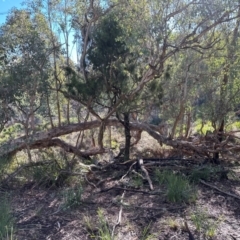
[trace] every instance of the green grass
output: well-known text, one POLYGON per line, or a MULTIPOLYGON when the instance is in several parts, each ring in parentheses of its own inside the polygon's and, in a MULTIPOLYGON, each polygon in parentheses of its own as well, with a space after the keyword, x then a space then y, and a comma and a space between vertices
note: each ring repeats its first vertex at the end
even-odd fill
POLYGON ((99 208, 97 212, 97 217, 98 218, 94 219, 91 217, 85 216, 84 219, 85 225, 88 232, 91 239, 110 240, 114 240, 114 236, 112 236, 109 226, 108 222, 105 217, 104 215, 104 211, 103 210, 99 208))
POLYGON ((150 231, 152 227, 152 222, 149 223, 149 224, 144 227, 141 235, 140 240, 149 240, 158 239, 156 238, 151 234, 150 235, 150 231))
POLYGON ((0 198, 0 239, 3 240, 11 240, 15 239, 14 234, 14 225, 11 213, 11 211, 8 196, 5 195, 0 198))
POLYGON ((112 240, 115 238, 111 236, 111 232, 109 228, 108 223, 105 217, 104 218, 104 213, 102 209, 98 209, 97 213, 98 217, 99 226, 98 229, 99 239, 104 240, 112 240))
POLYGON ((210 167, 207 166, 202 168, 197 168, 192 170, 190 175, 189 176, 190 181, 194 182, 195 183, 199 182, 199 180, 204 180, 209 181, 213 174, 213 169, 210 167))
POLYGON ((154 180, 160 185, 167 183, 168 179, 169 171, 161 171, 158 169, 156 169, 154 173, 154 180))
POLYGON ((135 188, 139 188, 143 186, 143 178, 141 176, 135 175, 132 180, 132 183, 135 188))
POLYGON ((73 209, 81 205, 82 203, 82 196, 83 190, 81 186, 78 186, 72 189, 68 189, 63 192, 63 209, 65 210, 69 209, 73 209))
POLYGON ((164 184, 166 187, 166 197, 169 202, 177 203, 184 202, 192 202, 196 201, 196 197, 197 197, 195 189, 190 183, 188 179, 185 177, 174 173, 170 171, 165 171, 161 172, 157 169, 155 172, 155 181, 160 184, 164 184))
POLYGON ((202 180, 208 181, 213 179, 217 179, 221 178, 221 174, 225 174, 222 168, 218 166, 205 165, 205 166, 197 168, 191 170, 191 172, 189 176, 189 180, 194 183, 198 183, 201 179, 202 180))
POLYGON ((221 217, 220 216, 217 220, 211 219, 207 211, 201 209, 197 209, 191 216, 191 219, 193 223, 196 228, 196 230, 206 237, 211 239, 213 237, 216 235, 216 232, 220 222, 222 221, 221 217))

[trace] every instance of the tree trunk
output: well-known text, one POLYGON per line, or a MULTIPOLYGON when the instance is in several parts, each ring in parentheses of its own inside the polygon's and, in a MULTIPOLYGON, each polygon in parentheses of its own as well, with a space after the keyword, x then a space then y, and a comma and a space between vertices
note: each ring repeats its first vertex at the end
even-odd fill
MULTIPOLYGON (((223 140, 224 124, 224 120, 222 120, 219 128, 217 134, 217 138, 220 144, 223 140)), ((215 152, 213 155, 213 161, 215 164, 219 164, 219 152, 215 152)))
POLYGON ((130 127, 129 114, 128 112, 123 114, 124 116, 124 124, 125 140, 125 145, 124 158, 125 162, 127 160, 129 160, 130 154, 131 137, 130 127))
POLYGON ((124 161, 129 160, 130 154, 131 141, 131 137, 130 120, 130 113, 128 112, 123 113, 124 119, 124 120, 121 119, 118 112, 116 112, 116 116, 118 120, 124 127, 125 140, 124 157, 124 161))

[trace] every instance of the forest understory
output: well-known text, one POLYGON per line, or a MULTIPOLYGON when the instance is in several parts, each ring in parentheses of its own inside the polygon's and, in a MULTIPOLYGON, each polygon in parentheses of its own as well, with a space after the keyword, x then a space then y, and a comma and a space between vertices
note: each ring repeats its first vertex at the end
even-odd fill
MULTIPOLYGON (((118 240, 123 239, 147 239, 151 240, 160 239, 211 239, 222 240, 240 239, 240 232, 239 228, 240 220, 240 167, 237 161, 231 157, 222 159, 220 158, 221 164, 216 164, 187 156, 180 155, 181 151, 177 151, 165 146, 160 146, 158 142, 150 137, 147 133, 143 133, 141 139, 131 152, 142 156, 143 162, 140 166, 137 158, 123 162, 121 158, 109 160, 109 154, 103 155, 95 166, 96 160, 85 160, 85 165, 93 167, 84 169, 80 162, 76 162, 71 171, 67 172, 67 176, 61 186, 56 185, 56 174, 63 173, 63 169, 59 168, 64 158, 59 161, 56 157, 62 156, 53 151, 51 156, 53 161, 45 160, 45 164, 33 163, 25 168, 21 167, 14 176, 9 175, 1 188, 1 193, 10 203, 14 239, 24 240, 41 239, 104 239, 109 240, 114 239, 118 240)), ((40 156, 37 151, 31 155, 36 157, 40 156)), ((21 152, 18 157, 25 155, 21 152)), ((65 161, 69 156, 65 155, 65 161)), ((119 137, 115 132, 116 138, 119 137)))
POLYGON ((69 240, 73 239, 130 240, 180 239, 199 240, 231 240, 240 239, 240 70, 240 47, 240 0, 140 0, 26 0, 20 9, 12 8, 6 15, 6 20, 0 24, 0 240, 69 240))

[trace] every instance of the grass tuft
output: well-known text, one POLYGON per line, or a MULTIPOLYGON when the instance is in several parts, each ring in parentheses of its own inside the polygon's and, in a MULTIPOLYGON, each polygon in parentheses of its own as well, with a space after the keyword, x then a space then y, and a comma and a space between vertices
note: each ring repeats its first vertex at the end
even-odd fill
POLYGON ((64 203, 63 204, 63 209, 67 210, 68 209, 73 209, 81 205, 82 202, 81 201, 83 190, 81 186, 78 186, 72 189, 67 189, 67 190, 63 192, 64 203))
POLYGON ((5 195, 6 196, 2 196, 0 200, 0 238, 2 240, 11 240, 15 239, 14 234, 13 222, 11 214, 11 211, 8 199, 9 198, 5 195))
POLYGON ((190 183, 187 178, 180 175, 175 174, 170 171, 165 171, 161 172, 157 169, 155 172, 155 181, 156 181, 160 184, 165 184, 167 189, 166 190, 166 196, 168 201, 176 203, 183 202, 192 202, 196 201, 196 193, 195 189, 190 183))
POLYGON ((216 234, 216 232, 220 222, 222 221, 221 216, 219 219, 215 220, 211 219, 207 211, 201 209, 197 209, 191 216, 191 219, 196 228, 196 230, 202 234, 207 238, 213 238, 216 234))
POLYGON ((85 216, 84 219, 85 225, 91 239, 111 240, 114 240, 114 236, 111 235, 111 233, 108 222, 105 217, 104 215, 104 211, 103 210, 99 208, 97 212, 97 224, 91 217, 85 216))
POLYGON ((111 232, 109 228, 108 223, 105 217, 104 218, 104 213, 102 209, 98 209, 97 213, 98 217, 99 225, 98 230, 99 234, 99 238, 102 240, 111 240, 115 239, 111 236, 111 232))

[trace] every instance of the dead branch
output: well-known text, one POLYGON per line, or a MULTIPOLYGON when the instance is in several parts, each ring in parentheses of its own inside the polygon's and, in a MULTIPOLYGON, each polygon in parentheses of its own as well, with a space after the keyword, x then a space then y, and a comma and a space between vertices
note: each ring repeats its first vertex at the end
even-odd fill
POLYGON ((140 193, 144 194, 153 195, 158 195, 162 192, 158 191, 150 192, 134 189, 129 188, 115 187, 111 187, 109 188, 100 190, 97 194, 99 193, 106 192, 113 190, 123 190, 127 191, 140 193))
POLYGON ((139 159, 141 160, 138 160, 139 165, 141 169, 145 174, 149 184, 150 188, 150 190, 154 190, 152 182, 146 169, 143 164, 143 159, 139 159))
POLYGON ((122 176, 122 179, 121 177, 120 181, 124 179, 129 173, 132 169, 133 167, 136 163, 136 161, 134 162, 133 163, 130 167, 126 174, 122 176))
MULTIPOLYGON (((75 132, 89 129, 98 128, 101 126, 101 121, 96 120, 94 121, 86 122, 75 124, 70 124, 66 126, 62 126, 52 129, 48 131, 39 132, 28 136, 28 139, 24 136, 7 142, 0 146, 0 158, 3 157, 16 154, 18 151, 25 150, 27 145, 31 149, 38 149, 52 147, 60 147, 67 152, 73 153, 81 158, 85 158, 93 155, 105 153, 106 149, 95 148, 84 151, 80 151, 77 147, 71 145, 58 138, 58 137, 75 132)), ((209 139, 202 139, 199 143, 193 142, 189 139, 190 140, 175 139, 171 139, 159 133, 157 129, 152 125, 144 123, 132 122, 130 125, 131 130, 145 131, 151 136, 159 142, 159 144, 164 144, 170 146, 183 152, 186 152, 191 155, 197 155, 203 159, 206 158, 210 159, 212 154, 216 152, 225 153, 231 151, 240 151, 240 145, 234 144, 236 145, 228 144, 228 139, 222 143, 214 142, 215 146, 209 139)), ((109 119, 105 121, 105 126, 122 126, 117 119, 109 119)))
POLYGON ((97 186, 93 183, 88 180, 87 175, 86 173, 85 175, 85 179, 87 182, 89 184, 95 188, 97 188, 97 186))
POLYGON ((121 197, 120 203, 121 205, 120 206, 120 210, 119 211, 117 223, 113 226, 112 235, 111 234, 112 238, 113 238, 116 227, 120 225, 122 220, 122 216, 123 204, 123 200, 125 193, 125 189, 121 197))
POLYGON ((228 193, 216 187, 209 184, 202 180, 199 181, 204 185, 216 190, 226 195, 237 199, 240 200, 240 196, 234 194, 228 193))
POLYGON ((195 240, 195 239, 188 226, 187 222, 185 220, 184 225, 184 226, 189 235, 189 240, 195 240))

